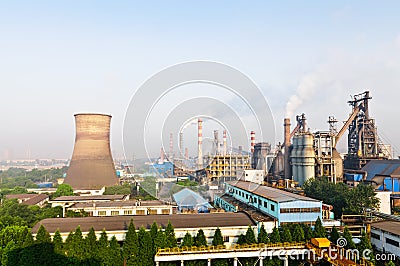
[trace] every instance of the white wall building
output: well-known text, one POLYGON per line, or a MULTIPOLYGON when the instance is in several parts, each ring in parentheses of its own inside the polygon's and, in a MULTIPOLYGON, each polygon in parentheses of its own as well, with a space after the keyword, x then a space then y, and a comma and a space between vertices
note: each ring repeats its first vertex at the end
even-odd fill
POLYGON ((380 221, 382 222, 371 223, 371 243, 380 251, 388 253, 395 254, 400 259, 400 222, 390 221, 380 221))

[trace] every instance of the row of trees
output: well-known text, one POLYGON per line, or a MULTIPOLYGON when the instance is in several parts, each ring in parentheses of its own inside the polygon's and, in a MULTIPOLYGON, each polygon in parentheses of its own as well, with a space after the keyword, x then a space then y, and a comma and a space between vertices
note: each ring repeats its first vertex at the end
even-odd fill
POLYGON ((376 196, 374 189, 371 185, 364 183, 360 183, 357 187, 350 189, 345 183, 332 183, 325 177, 321 177, 307 180, 303 187, 305 194, 310 197, 321 200, 325 203, 333 206, 333 210, 336 218, 340 218, 344 214, 362 214, 365 209, 376 209, 379 205, 379 200, 376 196))

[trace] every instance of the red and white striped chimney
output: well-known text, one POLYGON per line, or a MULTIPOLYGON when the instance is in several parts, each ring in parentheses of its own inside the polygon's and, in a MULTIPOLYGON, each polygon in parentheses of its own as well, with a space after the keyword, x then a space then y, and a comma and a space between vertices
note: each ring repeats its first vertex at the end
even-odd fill
POLYGON ((198 121, 198 167, 201 168, 203 167, 203 162, 202 145, 202 122, 203 122, 201 118, 199 118, 198 121))
POLYGON ((255 131, 251 131, 251 153, 254 153, 255 141, 255 131))
POLYGON ((163 148, 161 148, 160 157, 160 163, 161 165, 164 161, 164 152, 163 148))
POLYGON ((185 159, 188 160, 189 160, 189 155, 188 148, 185 148, 185 159))

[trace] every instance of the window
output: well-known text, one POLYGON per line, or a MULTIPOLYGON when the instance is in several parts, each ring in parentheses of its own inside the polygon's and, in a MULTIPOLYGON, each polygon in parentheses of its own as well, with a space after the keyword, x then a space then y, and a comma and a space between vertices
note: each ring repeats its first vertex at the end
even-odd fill
POLYGON ((271 211, 275 211, 275 206, 273 205, 271 205, 271 211))
POLYGON ((248 199, 248 194, 246 194, 246 199, 248 199))
POLYGON ((145 213, 146 215, 145 210, 141 209, 142 210, 136 210, 136 215, 145 215, 145 213))
POLYGON ((106 216, 106 211, 98 211, 98 216, 106 216))
POLYGON ((391 239, 390 238, 386 238, 386 243, 392 245, 396 247, 399 247, 399 242, 391 239))
POLYGON ((149 214, 153 215, 157 214, 157 209, 150 209, 149 212, 149 214))
POLYGON ((124 215, 132 215, 132 210, 124 210, 124 215))
POLYGON ((162 214, 170 214, 170 210, 168 209, 162 209, 162 214))
POLYGON ((229 236, 223 236, 223 241, 225 242, 229 242, 229 236))
POLYGON ((114 216, 119 215, 119 211, 111 211, 111 216, 114 216))
POLYGON ((267 208, 268 208, 268 204, 267 201, 264 201, 264 207, 267 208))
POLYGON ((375 233, 371 232, 371 237, 376 239, 379 240, 380 240, 380 235, 379 235, 375 233))

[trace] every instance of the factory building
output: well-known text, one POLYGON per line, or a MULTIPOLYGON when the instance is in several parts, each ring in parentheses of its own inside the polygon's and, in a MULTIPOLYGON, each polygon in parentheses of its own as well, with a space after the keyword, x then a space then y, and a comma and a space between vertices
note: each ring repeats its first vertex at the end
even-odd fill
POLYGON ((115 236, 118 241, 123 241, 129 224, 132 219, 137 229, 143 226, 148 230, 154 222, 165 229, 169 222, 174 226, 175 235, 179 245, 187 231, 194 237, 200 228, 203 230, 209 245, 211 245, 215 231, 218 227, 223 235, 224 245, 229 248, 237 242, 239 235, 245 234, 250 225, 256 233, 257 227, 256 223, 250 216, 245 213, 240 212, 238 213, 219 213, 197 214, 183 214, 161 215, 129 216, 95 217, 73 218, 53 218, 45 219, 37 223, 32 229, 32 235, 36 235, 40 226, 43 225, 52 237, 58 229, 64 241, 72 230, 73 232, 79 225, 84 237, 87 235, 91 227, 95 228, 95 232, 98 238, 104 228, 106 230, 108 237, 115 236))
POLYGON ((153 176, 162 177, 172 177, 174 174, 174 164, 168 161, 163 161, 162 163, 158 163, 152 164, 149 166, 149 174, 153 176))
MULTIPOLYGON (((393 254, 400 260, 400 222, 392 221, 381 221, 377 222, 371 224, 371 244, 375 246, 377 250, 378 250, 384 253, 393 254)), ((394 258, 390 259, 394 261, 394 258)))
POLYGON ((238 210, 237 206, 233 201, 239 201, 256 210, 269 216, 278 221, 278 225, 282 225, 288 223, 305 223, 311 225, 316 221, 318 217, 323 218, 323 207, 321 201, 282 190, 254 183, 242 181, 232 181, 226 183, 225 193, 223 197, 216 196, 214 200, 215 205, 229 212, 238 210))
POLYGON ((208 158, 212 161, 206 168, 208 182, 221 184, 225 181, 231 180, 235 180, 239 172, 247 169, 251 169, 251 158, 249 155, 235 154, 228 154, 226 155, 217 155, 212 158, 208 158))
POLYGON ((85 202, 81 202, 75 203, 65 209, 70 210, 75 212, 79 212, 84 211, 90 216, 109 216, 132 215, 154 215, 161 214, 166 215, 173 214, 176 210, 176 206, 170 204, 166 204, 160 201, 155 200, 149 201, 127 201, 85 202))

